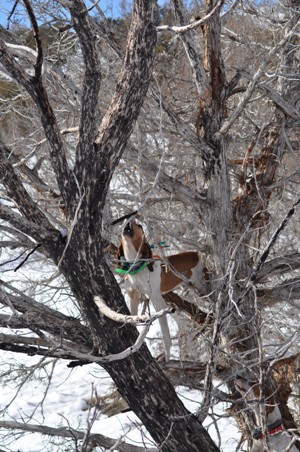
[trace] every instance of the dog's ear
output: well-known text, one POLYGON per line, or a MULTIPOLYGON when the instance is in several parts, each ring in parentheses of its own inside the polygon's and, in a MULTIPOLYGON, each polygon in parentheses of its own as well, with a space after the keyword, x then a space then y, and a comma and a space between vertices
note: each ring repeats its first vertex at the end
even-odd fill
MULTIPOLYGON (((141 248, 141 257, 144 259, 152 259, 153 256, 151 247, 150 247, 149 243, 145 242, 144 242, 141 248)), ((153 268, 153 263, 151 262, 149 262, 148 267, 149 271, 151 271, 151 273, 154 269, 153 268)))
MULTIPOLYGON (((117 257, 118 261, 121 260, 122 257, 124 257, 124 252, 122 244, 122 242, 121 242, 119 247, 118 248, 117 253, 117 257)), ((120 265, 120 262, 118 262, 118 265, 120 265)))
POLYGON ((140 253, 142 258, 145 259, 151 259, 153 255, 152 254, 152 250, 149 244, 150 243, 144 242, 141 247, 140 253))

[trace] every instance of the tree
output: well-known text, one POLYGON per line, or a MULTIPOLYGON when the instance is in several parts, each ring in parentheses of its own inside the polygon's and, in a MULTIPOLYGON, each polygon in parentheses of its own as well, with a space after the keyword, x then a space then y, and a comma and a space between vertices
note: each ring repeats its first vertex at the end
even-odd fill
MULTIPOLYGON (((196 7, 191 21, 182 1, 172 0, 175 26, 170 25, 171 15, 167 8, 167 24, 159 25, 156 1, 133 0, 131 24, 123 54, 125 24, 106 20, 97 4, 88 7, 83 1, 57 2, 55 10, 47 10, 47 2, 34 5, 28 0, 23 1, 32 28, 35 50, 2 28, 0 44, 0 61, 9 78, 2 83, 10 94, 3 99, 5 134, 1 142, 0 167, 4 199, 0 207, 1 227, 4 246, 39 253, 52 262, 79 309, 80 320, 42 305, 5 280, 0 301, 12 311, 2 316, 1 325, 29 330, 35 333, 26 341, 17 334, 3 337, 0 348, 22 353, 31 353, 76 361, 74 365, 96 361, 107 370, 122 397, 139 417, 162 451, 218 450, 201 423, 217 398, 232 400, 240 398, 233 383, 239 377, 260 381, 262 398, 266 387, 274 384, 275 368, 280 376, 284 363, 278 364, 282 350, 293 352, 293 332, 280 339, 280 346, 273 340, 272 353, 266 356, 265 334, 269 306, 297 301, 299 256, 291 236, 297 200, 298 171, 291 164, 297 138, 299 77, 295 74, 299 57, 298 38, 298 15, 293 5, 245 7, 207 0, 202 12, 196 7), (188 303, 173 296, 172 301, 190 313, 197 311, 197 335, 205 339, 207 358, 203 404, 197 416, 190 413, 178 398, 173 386, 144 344, 131 351, 138 338, 136 327, 125 322, 122 327, 100 310, 95 298, 114 312, 129 315, 122 292, 112 272, 108 258, 112 237, 112 216, 121 216, 133 211, 146 223, 154 244, 164 232, 174 244, 192 244, 204 251, 210 272, 209 291, 205 297, 189 292, 188 303), (44 12, 53 19, 53 31, 42 38, 41 27, 44 12), (214 388, 213 378, 218 378, 229 386, 227 395, 214 388), (11 121, 24 110, 27 117, 20 119, 14 137, 10 129, 11 121), (275 31, 271 34, 262 21, 267 19, 275 31), (182 208, 188 221, 178 222, 182 208), (277 215, 283 222, 271 222, 277 215), (278 274, 286 279, 280 284, 278 274), (285 164, 290 172, 285 176, 285 164)), ((293 420, 285 399, 278 395, 286 428, 293 420)), ((241 411, 248 429, 252 418, 247 409, 241 411)), ((234 404, 238 412, 247 405, 234 404)))

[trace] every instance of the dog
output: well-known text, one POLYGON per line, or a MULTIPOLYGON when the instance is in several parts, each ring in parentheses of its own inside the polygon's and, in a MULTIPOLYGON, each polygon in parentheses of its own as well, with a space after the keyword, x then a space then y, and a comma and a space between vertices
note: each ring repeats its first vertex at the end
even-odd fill
MULTIPOLYGON (((133 220, 126 223, 122 233, 121 243, 117 252, 118 265, 116 269, 117 273, 122 273, 126 275, 127 292, 130 302, 131 315, 137 315, 141 294, 146 295, 151 301, 156 311, 158 311, 167 307, 163 295, 175 289, 188 281, 194 284, 199 288, 203 288, 206 283, 206 278, 205 268, 202 262, 201 253, 196 251, 188 251, 175 254, 166 257, 165 261, 158 256, 153 256, 151 247, 146 239, 142 226, 133 220)), ((166 362, 170 359, 171 340, 170 333, 166 316, 158 318, 162 333, 166 362)))
MULTIPOLYGON (((274 398, 274 392, 267 386, 265 387, 266 409, 265 407, 266 418, 265 422, 266 426, 270 451, 275 452, 280 452, 284 451, 297 452, 298 450, 293 443, 293 437, 285 430, 279 408, 274 398)), ((259 405, 260 393, 260 387, 258 381, 254 382, 250 382, 240 376, 234 382, 235 387, 245 399, 247 403, 251 406, 254 412, 257 425, 260 425, 260 409, 259 405)), ((253 446, 250 452, 262 452, 265 450, 263 441, 264 435, 260 428, 256 428, 253 433, 253 446)))

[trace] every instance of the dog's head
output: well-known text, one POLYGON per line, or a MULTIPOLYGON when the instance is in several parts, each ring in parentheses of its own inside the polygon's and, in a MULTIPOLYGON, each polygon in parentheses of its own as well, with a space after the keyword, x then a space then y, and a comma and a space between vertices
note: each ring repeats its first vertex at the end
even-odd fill
MULTIPOLYGON (((261 397, 261 386, 258 380, 253 381, 249 381, 244 378, 240 376, 234 380, 234 385, 235 387, 246 401, 251 405, 249 406, 256 407, 258 410, 259 405, 259 401, 261 397)), ((274 411, 276 404, 274 397, 274 390, 268 384, 264 384, 263 393, 265 400, 266 405, 265 408, 267 416, 274 411)))
MULTIPOLYGON (((118 249, 117 258, 119 260, 123 258, 126 260, 143 259, 152 259, 152 252, 151 248, 149 244, 146 240, 142 226, 133 220, 126 223, 123 229, 121 243, 118 249)), ((153 271, 153 264, 149 263, 148 267, 150 271, 153 271)))
POLYGON ((124 227, 122 233, 122 239, 129 240, 129 238, 132 242, 137 243, 138 247, 139 247, 144 240, 144 232, 142 226, 134 221, 136 220, 132 220, 128 222, 127 222, 124 227))

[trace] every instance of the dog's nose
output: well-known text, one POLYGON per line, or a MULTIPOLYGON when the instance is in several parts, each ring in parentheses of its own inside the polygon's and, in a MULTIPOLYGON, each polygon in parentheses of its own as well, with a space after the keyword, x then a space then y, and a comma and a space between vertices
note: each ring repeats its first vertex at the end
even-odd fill
POLYGON ((131 234, 132 232, 131 222, 128 222, 125 226, 123 230, 123 232, 126 234, 127 233, 131 234))

